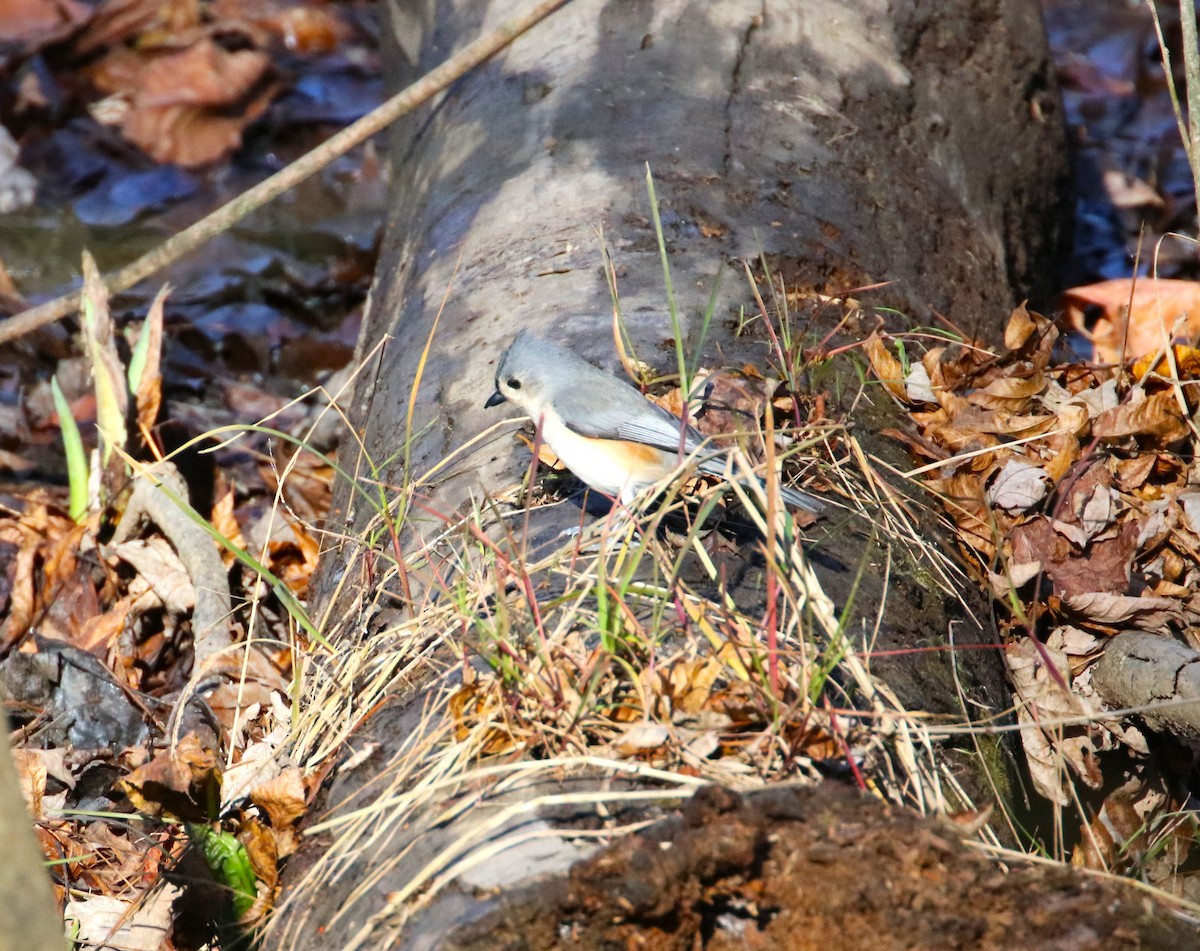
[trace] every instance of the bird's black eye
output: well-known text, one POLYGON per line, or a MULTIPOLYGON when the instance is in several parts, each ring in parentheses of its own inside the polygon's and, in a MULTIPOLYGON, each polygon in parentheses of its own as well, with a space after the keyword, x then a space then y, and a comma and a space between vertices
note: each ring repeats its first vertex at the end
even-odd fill
POLYGON ((517 390, 521 389, 521 383, 519 379, 514 377, 507 380, 507 385, 510 389, 517 390))

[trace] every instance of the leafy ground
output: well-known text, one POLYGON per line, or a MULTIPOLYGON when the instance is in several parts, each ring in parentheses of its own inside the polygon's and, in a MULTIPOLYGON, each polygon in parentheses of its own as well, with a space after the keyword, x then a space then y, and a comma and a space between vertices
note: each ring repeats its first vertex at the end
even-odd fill
MULTIPOLYGON (((155 300, 161 281, 109 301, 96 292, 87 313, 7 346, 0 413, 0 466, 6 474, 0 522, 2 674, 18 763, 59 899, 81 944, 147 948, 199 946, 219 932, 235 936, 237 918, 261 919, 314 781, 275 761, 293 714, 295 660, 310 638, 295 621, 318 552, 315 528, 328 504, 330 429, 312 430, 323 402, 298 399, 348 363, 370 274, 386 186, 370 146, 336 165, 170 271, 171 291, 155 300), (191 518, 130 496, 131 479, 166 454, 185 478, 191 518), (252 655, 217 656, 203 706, 180 695, 193 675, 197 622, 217 637, 261 645, 252 655), (91 452, 102 428, 108 456, 79 460, 95 477, 83 500, 69 497, 62 435, 73 419, 91 452), (223 586, 213 615, 201 622, 202 607, 223 586)), ((0 295, 9 314, 40 300, 82 270, 85 246, 105 269, 126 262, 375 106, 381 94, 373 7, 368 4, 139 2, 51 3, 5 0, 0 6, 1 139, 19 140, 21 164, 0 161, 0 295)))
MULTIPOLYGON (((927 727, 870 675, 871 654, 850 650, 787 525, 766 521, 772 606, 714 603, 678 575, 684 550, 723 585, 726 553, 684 521, 661 550, 628 543, 616 565, 572 547, 551 554, 487 550, 489 573, 323 679, 309 662, 325 653, 321 628, 302 611, 333 470, 328 450, 341 424, 325 395, 341 387, 370 273, 385 183, 369 147, 173 270, 169 296, 151 286, 110 301, 94 286, 84 315, 6 347, 0 385, 0 616, 0 670, 22 781, 63 907, 81 945, 144 948, 232 947, 269 912, 304 817, 346 742, 435 643, 451 645, 462 669, 440 684, 441 725, 401 773, 417 787, 455 751, 473 769, 531 749, 545 758, 599 755, 670 772, 669 790, 835 773, 894 800, 953 814, 997 848, 987 808, 977 811, 912 739, 927 727), (70 497, 62 442, 74 419, 89 452, 90 491, 70 497), (582 610, 563 591, 601 597, 582 610), (157 459, 168 455, 184 479, 185 489, 157 459), (552 598, 531 579, 555 578, 552 598), (132 483, 167 485, 139 496, 132 483)), ((1064 295, 1062 329, 1023 309, 1010 317, 1003 349, 990 350, 951 331, 938 340, 881 332, 847 351, 780 349, 781 362, 851 360, 875 372, 862 400, 893 401, 910 413, 914 472, 942 502, 978 581, 998 598, 1033 786, 1054 806, 1057 836, 1032 844, 1011 823, 1000 835, 1086 867, 1135 875, 1192 902, 1194 764, 1183 743, 1107 714, 1128 703, 1097 695, 1092 675, 1106 644, 1127 628, 1189 638, 1200 533, 1193 473, 1198 352, 1168 340, 1196 337, 1195 246, 1163 235, 1195 215, 1160 76, 1145 53, 1150 21, 1119 2, 1083 17, 1069 2, 1047 2, 1083 181, 1076 289, 1064 295), (1127 280, 1133 257, 1175 282, 1127 280)), ((0 0, 0 302, 12 313, 84 270, 84 245, 105 269, 150 246, 373 105, 380 91, 370 5, 242 1, 0 0)), ((911 947, 1063 946, 1161 946, 1120 931, 1140 915, 1105 886, 1074 887, 1055 870, 1007 880, 948 842, 957 836, 837 789, 752 802, 703 792, 675 824, 616 845, 579 868, 547 918, 511 909, 487 925, 550 948, 568 919, 590 940, 719 947, 805 934, 822 947, 862 946, 853 927, 869 925, 872 941, 898 920, 869 914, 901 888, 914 915, 899 920, 911 947), (682 846, 662 865, 664 835, 682 846), (623 871, 651 869, 631 886, 623 871)), ((888 502, 887 530, 907 546, 919 535, 853 443, 825 413, 825 394, 774 393, 753 373, 717 380, 722 405, 762 425, 768 408, 797 427, 777 448, 818 450, 820 487, 847 505, 888 502)), ((789 293, 772 285, 763 323, 780 323, 789 293)))

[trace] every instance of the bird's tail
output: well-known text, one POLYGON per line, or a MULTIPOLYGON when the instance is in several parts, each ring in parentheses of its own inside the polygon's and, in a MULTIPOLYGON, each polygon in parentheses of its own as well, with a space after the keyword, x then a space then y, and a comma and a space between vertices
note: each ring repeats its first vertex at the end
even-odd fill
POLYGON ((828 510, 828 504, 815 495, 793 487, 781 485, 780 489, 783 500, 790 507, 797 508, 814 515, 822 515, 828 510))
MULTIPOLYGON (((818 497, 805 491, 784 485, 780 485, 780 491, 784 502, 788 507, 799 509, 814 515, 820 516, 828 510, 828 504, 818 497)), ((723 456, 716 456, 703 461, 697 466, 701 472, 725 478, 731 477, 729 460, 723 456)))

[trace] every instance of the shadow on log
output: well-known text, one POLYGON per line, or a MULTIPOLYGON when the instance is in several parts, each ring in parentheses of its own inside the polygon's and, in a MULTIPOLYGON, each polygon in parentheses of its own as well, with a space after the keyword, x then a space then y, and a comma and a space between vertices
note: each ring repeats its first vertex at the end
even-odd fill
MULTIPOLYGON (((870 2, 608 2, 576 0, 395 132, 393 209, 358 353, 372 356, 350 414, 380 472, 344 456, 342 465, 397 488, 407 486, 402 546, 425 557, 406 580, 412 590, 429 591, 461 561, 446 524, 521 480, 530 456, 508 428, 483 435, 497 420, 483 410, 500 352, 522 327, 564 344, 605 369, 616 368, 602 246, 611 252, 623 316, 637 356, 660 372, 675 367, 663 273, 644 183, 647 164, 657 185, 672 280, 690 347, 719 270, 725 270, 704 352, 706 365, 766 367, 770 351, 752 294, 742 270, 766 265, 800 296, 795 325, 815 343, 843 314, 811 295, 841 295, 883 281, 887 286, 864 293, 875 314, 841 327, 836 343, 851 342, 878 318, 895 332, 947 315, 968 333, 997 336, 1013 304, 1051 289, 1065 224, 1066 149, 1037 2, 955 0, 935 5, 870 2), (405 420, 420 368, 411 429, 405 420)), ((335 818, 386 793, 402 812, 384 808, 340 826, 332 854, 325 839, 310 844, 288 873, 297 886, 282 908, 275 935, 285 947, 431 947, 450 924, 483 914, 495 893, 568 866, 580 853, 556 847, 530 851, 515 820, 523 802, 545 801, 525 816, 536 842, 581 819, 562 813, 559 784, 655 797, 662 802, 608 813, 619 823, 647 821, 693 788, 605 767, 483 791, 447 787, 417 810, 403 780, 406 744, 440 729, 422 702, 434 687, 453 686, 468 664, 438 653, 436 638, 413 621, 406 638, 431 638, 391 691, 396 701, 347 738, 366 754, 338 775, 326 802, 335 818), (446 872, 438 859, 468 840, 487 844, 487 865, 501 863, 503 882, 447 885, 414 926, 405 896, 420 874, 446 872), (499 839, 515 836, 526 844, 502 863, 499 839)), ((950 594, 859 522, 829 520, 807 548, 823 585, 855 638, 870 635, 878 652, 934 647, 920 658, 879 660, 873 668, 910 709, 954 714, 1003 708, 1006 693, 998 660, 990 651, 966 651, 952 671, 945 646, 995 641, 972 585, 950 594)), ((317 602, 360 631, 378 602, 392 598, 392 617, 410 617, 401 586, 387 582, 363 537, 373 514, 343 484, 332 520, 339 542, 324 553, 317 602)), ((434 65, 515 4, 427 1, 391 5, 401 82, 434 65)), ((890 424, 890 409, 866 400, 853 424, 865 450, 904 465, 876 432, 890 424)), ((544 539, 580 522, 579 510, 560 506, 534 526, 544 539)))

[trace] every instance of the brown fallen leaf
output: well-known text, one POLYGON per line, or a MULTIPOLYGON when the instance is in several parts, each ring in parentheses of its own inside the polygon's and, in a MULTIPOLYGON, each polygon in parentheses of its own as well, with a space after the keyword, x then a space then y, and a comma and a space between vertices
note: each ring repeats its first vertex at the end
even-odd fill
POLYGON ((1077 331, 1092 340, 1095 362, 1115 364, 1151 354, 1161 349, 1177 336, 1193 338, 1200 334, 1200 282, 1139 277, 1115 279, 1070 289, 1060 296, 1066 319, 1077 331))
POLYGON ((963 543, 976 551, 984 563, 990 563, 996 555, 996 540, 1006 536, 1013 522, 1001 511, 991 509, 984 500, 983 480, 978 474, 961 470, 950 477, 926 480, 926 488, 941 500, 948 514, 954 522, 963 543))
POLYGON ((1170 349, 1169 353, 1158 350, 1137 360, 1130 371, 1134 380, 1140 383, 1146 383, 1151 375, 1162 378, 1164 382, 1192 380, 1200 379, 1200 348, 1175 343, 1170 349))
POLYGON ((220 775, 215 751, 204 747, 194 733, 188 733, 172 748, 159 751, 148 763, 130 772, 119 784, 137 810, 155 816, 165 814, 187 821, 207 821, 210 803, 216 800, 216 791, 220 785, 220 775))
POLYGON ((73 894, 64 910, 64 918, 73 924, 76 947, 119 948, 123 951, 154 951, 171 946, 170 937, 174 918, 173 905, 184 893, 178 885, 159 882, 152 888, 147 888, 143 894, 124 899, 106 895, 73 894))
POLYGON ((1046 575, 1051 581, 1055 593, 1067 601, 1091 597, 1101 593, 1122 594, 1129 588, 1131 566, 1138 530, 1137 523, 1127 521, 1117 537, 1091 543, 1081 550, 1058 530, 1048 517, 1040 515, 1012 529, 1009 542, 1013 563, 1041 562, 1046 575))
POLYGON ((1127 492, 1133 492, 1145 485, 1154 470, 1157 454, 1144 454, 1125 459, 1118 459, 1115 463, 1115 478, 1121 489, 1127 492))
POLYGON ((1049 800, 1065 805, 1071 801, 1070 777, 1063 768, 1065 763, 1078 778, 1091 788, 1099 788, 1102 781, 1095 759, 1095 750, 1086 725, 1067 724, 1062 721, 1095 717, 1099 712, 1064 686, 1068 681, 1070 670, 1065 653, 1044 644, 1036 644, 1027 636, 1008 646, 1004 653, 1015 690, 1021 701, 1017 708, 1021 739, 1027 756, 1029 772, 1035 788, 1049 800))
POLYGON ((227 51, 207 36, 186 49, 160 55, 143 68, 122 126, 122 134, 154 159, 187 167, 205 165, 221 158, 241 145, 242 131, 264 112, 277 87, 270 79, 270 59, 265 52, 251 49, 227 51))
POLYGON ((133 568, 135 573, 128 586, 129 595, 135 599, 133 607, 136 616, 158 608, 165 609, 171 616, 182 617, 195 607, 195 590, 190 576, 178 555, 167 540, 160 535, 144 539, 132 539, 109 548, 109 563, 115 566, 120 561, 133 568))
POLYGON ((1103 440, 1117 440, 1132 436, 1152 439, 1158 447, 1165 447, 1187 437, 1191 431, 1187 423, 1182 417, 1174 391, 1165 391, 1146 397, 1139 402, 1125 402, 1101 414, 1093 423, 1093 436, 1103 440))
MULTIPOLYGON (((257 880, 269 891, 273 889, 278 880, 280 854, 277 838, 272 829, 265 824, 252 817, 244 818, 238 834, 238 839, 246 849, 246 853, 257 880)), ((253 909, 242 923, 249 925, 261 919, 264 909, 253 909)))
POLYGON ((720 370, 703 375, 702 403, 691 422, 704 435, 712 438, 716 445, 739 445, 755 454, 761 454, 761 442, 757 437, 762 424, 767 400, 768 382, 759 376, 741 372, 720 370))
POLYGON ((1033 398, 1046 389, 1046 377, 1040 372, 1035 372, 1026 377, 1002 377, 991 382, 983 388, 970 392, 967 396, 968 401, 977 406, 984 408, 1002 410, 1008 413, 1016 414, 1025 413, 1033 398))
POLYGON ((291 826, 307 812, 307 790, 301 771, 295 766, 283 768, 278 775, 256 787, 251 793, 251 800, 266 812, 273 828, 281 830, 291 826))
POLYGON ((1108 794, 1072 853, 1071 862, 1073 866, 1111 873, 1125 867, 1132 861, 1140 861, 1150 842, 1151 830, 1139 809, 1138 794, 1144 792, 1141 782, 1132 782, 1108 794))
POLYGON ((1020 364, 1026 364, 1037 372, 1049 367, 1059 332, 1054 323, 1043 315, 1030 311, 1023 302, 1011 314, 1005 333, 1005 344, 1010 352, 1004 356, 1004 362, 1010 373, 1014 369, 1023 369, 1020 364))
POLYGON ((864 352, 875 375, 894 399, 903 404, 907 403, 907 391, 905 385, 905 374, 902 365, 877 334, 872 334, 863 344, 864 352))
POLYGON ((1012 311, 1004 333, 1004 343, 1006 348, 1011 351, 1017 351, 1024 347, 1034 334, 1041 331, 1042 325, 1035 314, 1030 314, 1024 302, 1012 311))
POLYGON ((1049 435, 1046 440, 1038 445, 1044 446, 1050 456, 1043 466, 1052 485, 1059 485, 1081 456, 1081 447, 1079 439, 1071 432, 1060 432, 1049 435))
POLYGON ((1140 596, 1129 596, 1100 592, 1078 594, 1063 598, 1062 606, 1085 621, 1113 628, 1130 627, 1150 631, 1158 631, 1181 622, 1182 614, 1180 603, 1170 598, 1140 596))
POLYGON ((138 332, 139 343, 143 334, 147 336, 146 359, 134 393, 138 425, 144 433, 149 433, 157 423, 162 397, 161 356, 165 302, 170 290, 169 285, 164 285, 156 295, 138 332))
POLYGON ((1030 511, 1044 499, 1049 489, 1047 474, 1044 469, 1023 458, 1014 456, 1006 461, 988 482, 984 497, 990 505, 1003 509, 1011 514, 1016 514, 1030 511))
POLYGON ((284 0, 215 0, 211 7, 211 14, 216 18, 249 25, 274 37, 290 51, 304 55, 318 54, 332 51, 350 35, 350 30, 333 5, 298 4, 284 0))
POLYGON ((44 45, 62 39, 81 26, 93 13, 88 5, 77 0, 0 0, 0 42, 21 45, 28 51, 33 51, 44 45))
POLYGON ((106 610, 85 622, 75 643, 76 646, 101 658, 106 657, 126 628, 129 612, 133 605, 133 598, 125 597, 120 599, 106 610))
POLYGON ((74 44, 74 52, 82 58, 110 46, 118 46, 149 31, 156 31, 169 35, 178 43, 185 32, 199 27, 201 23, 201 8, 199 0, 104 0, 97 7, 91 20, 74 44))
POLYGON ((651 753, 662 750, 671 740, 671 732, 667 727, 661 724, 645 721, 632 723, 613 743, 613 751, 622 758, 644 757, 651 753))
POLYGON ((670 698, 672 711, 688 714, 694 714, 707 707, 714 684, 726 666, 716 658, 709 656, 681 660, 671 665, 667 670, 660 673, 658 686, 662 694, 670 698))

